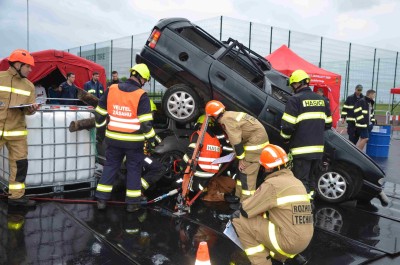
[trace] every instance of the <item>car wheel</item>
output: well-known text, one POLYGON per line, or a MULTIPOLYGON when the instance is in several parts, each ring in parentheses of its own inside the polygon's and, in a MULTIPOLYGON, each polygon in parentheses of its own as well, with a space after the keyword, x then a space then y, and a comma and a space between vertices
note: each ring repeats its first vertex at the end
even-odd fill
POLYGON ((348 172, 340 167, 333 168, 329 168, 326 172, 321 172, 319 176, 316 181, 316 187, 319 198, 327 202, 334 203, 342 202, 348 199, 352 195, 356 188, 355 183, 350 176, 348 172))
POLYGON ((179 151, 173 150, 174 151, 169 151, 165 153, 160 156, 159 160, 166 168, 166 173, 164 174, 164 178, 169 181, 175 181, 177 177, 178 174, 175 172, 174 168, 176 161, 182 160, 184 154, 183 153, 179 151))
POLYGON ((188 86, 184 84, 176 84, 167 89, 163 97, 163 108, 167 116, 179 122, 188 122, 192 121, 198 117, 201 101, 198 95, 193 89, 188 86))
POLYGON ((343 218, 339 211, 333 208, 328 207, 325 207, 318 209, 315 214, 315 226, 320 228, 326 230, 333 232, 340 233, 342 229, 344 223, 343 218))

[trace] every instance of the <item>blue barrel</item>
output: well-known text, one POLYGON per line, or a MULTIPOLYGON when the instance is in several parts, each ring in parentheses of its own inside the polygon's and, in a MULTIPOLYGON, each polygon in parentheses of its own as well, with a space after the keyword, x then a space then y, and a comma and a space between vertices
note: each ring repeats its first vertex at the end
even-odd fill
POLYGON ((367 155, 371 156, 372 157, 388 157, 389 151, 390 141, 391 131, 391 127, 390 125, 387 125, 383 126, 374 126, 374 128, 370 133, 366 151, 367 155))

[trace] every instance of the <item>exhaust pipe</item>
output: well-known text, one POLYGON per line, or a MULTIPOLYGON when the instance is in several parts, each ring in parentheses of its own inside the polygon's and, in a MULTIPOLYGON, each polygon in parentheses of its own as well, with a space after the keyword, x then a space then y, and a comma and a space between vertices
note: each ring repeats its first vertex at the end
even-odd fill
POLYGON ((385 194, 383 190, 382 190, 377 197, 381 203, 381 205, 385 207, 389 205, 389 199, 386 194, 385 194))

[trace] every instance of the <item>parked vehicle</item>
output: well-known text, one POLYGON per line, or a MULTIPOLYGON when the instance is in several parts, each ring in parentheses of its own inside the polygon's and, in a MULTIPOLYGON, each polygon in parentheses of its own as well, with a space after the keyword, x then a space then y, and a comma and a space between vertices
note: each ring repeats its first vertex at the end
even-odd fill
MULTIPOLYGON (((202 29, 184 18, 170 18, 161 20, 154 27, 151 34, 141 52, 136 57, 136 63, 146 63, 155 79, 167 88, 162 103, 163 109, 168 117, 180 122, 190 122, 198 116, 207 101, 214 99, 222 101, 228 110, 244 111, 258 118, 265 126, 271 142, 285 147, 279 135, 281 120, 287 99, 291 94, 291 89, 287 85, 287 77, 273 69, 267 60, 235 40, 230 39, 226 42, 219 41, 202 29)), ((351 199, 369 200, 374 197, 378 197, 384 203, 386 197, 382 191, 382 185, 385 174, 377 164, 334 130, 326 130, 325 138, 324 170, 319 170, 315 175, 317 191, 320 198, 329 202, 340 202, 351 199)))

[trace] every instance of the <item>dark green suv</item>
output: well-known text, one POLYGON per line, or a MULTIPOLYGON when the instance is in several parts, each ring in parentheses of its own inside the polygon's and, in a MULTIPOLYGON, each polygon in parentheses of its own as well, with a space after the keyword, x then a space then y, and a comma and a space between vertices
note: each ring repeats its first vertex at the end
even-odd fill
MULTIPOLYGON (((265 126, 272 143, 280 145, 285 147, 279 135, 281 120, 287 99, 291 94, 291 90, 287 85, 287 77, 273 69, 267 60, 232 38, 225 42, 219 41, 202 29, 184 18, 170 18, 161 20, 157 23, 142 50, 136 57, 136 62, 147 64, 153 77, 167 89, 162 102, 163 109, 167 116, 179 122, 189 122, 195 119, 203 109, 206 102, 212 99, 219 100, 224 103, 227 109, 246 112, 258 118, 265 126)), ((369 200, 377 196, 386 205, 386 197, 382 190, 382 186, 385 174, 377 164, 334 130, 326 130, 325 135, 325 144, 324 165, 314 176, 319 197, 328 202, 340 202, 350 199, 369 200)))

